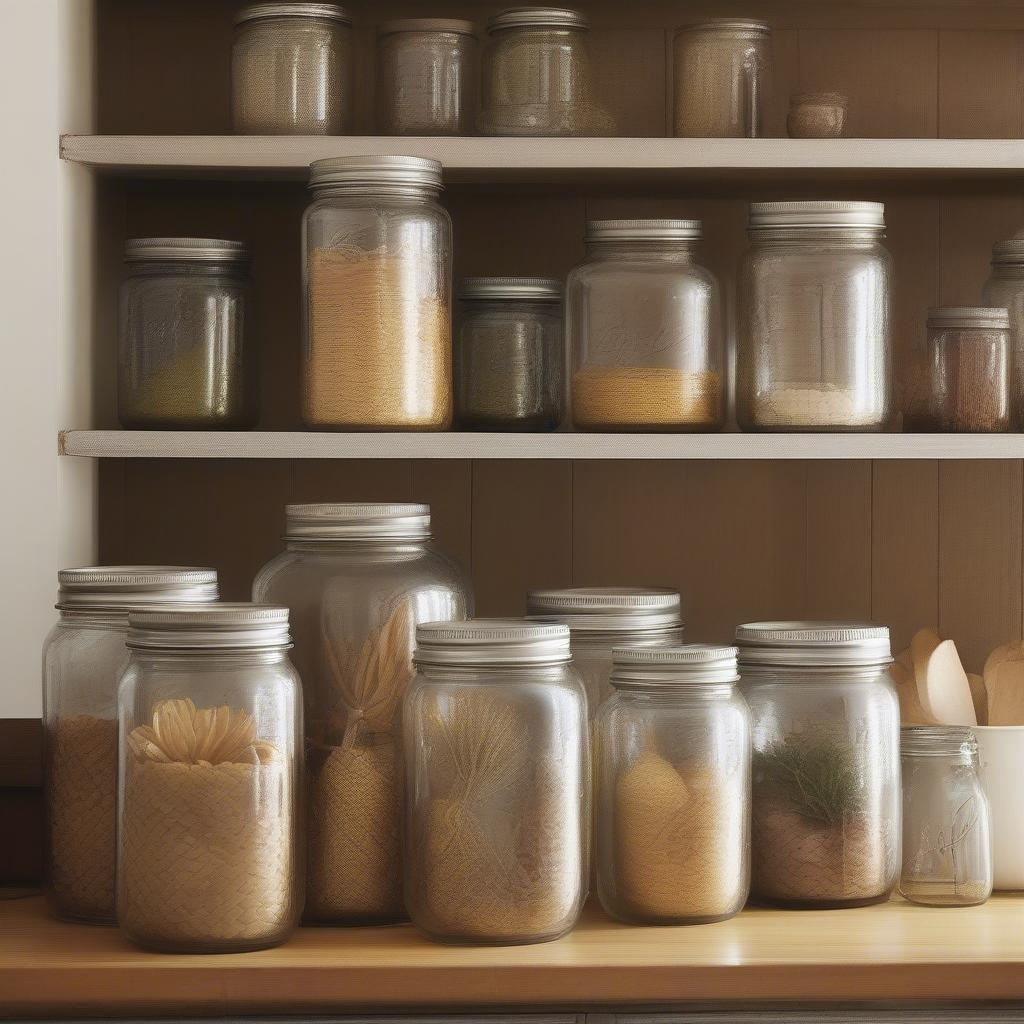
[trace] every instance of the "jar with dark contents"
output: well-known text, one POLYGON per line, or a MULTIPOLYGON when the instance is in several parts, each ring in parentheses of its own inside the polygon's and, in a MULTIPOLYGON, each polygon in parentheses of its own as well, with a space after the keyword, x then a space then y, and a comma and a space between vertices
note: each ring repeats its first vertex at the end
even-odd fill
POLYGON ((458 420, 464 428, 488 430, 542 430, 555 428, 560 422, 563 404, 561 283, 558 279, 495 277, 464 279, 460 292, 463 310, 458 340, 456 401, 458 420))

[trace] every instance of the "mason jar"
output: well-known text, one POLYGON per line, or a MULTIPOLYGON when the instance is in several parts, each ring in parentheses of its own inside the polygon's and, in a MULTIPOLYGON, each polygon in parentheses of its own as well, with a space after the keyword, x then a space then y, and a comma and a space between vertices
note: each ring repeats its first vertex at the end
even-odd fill
POLYGON ((663 648, 616 648, 611 682, 615 692, 600 708, 597 722, 599 756, 597 818, 598 893, 604 910, 619 920, 639 924, 683 924, 716 921, 731 917, 743 907, 749 890, 751 737, 750 713, 737 691, 737 653, 734 647, 689 645, 663 648))
POLYGON ((1024 424, 1024 236, 1000 242, 994 245, 992 252, 991 273, 984 287, 981 300, 986 306, 1007 308, 1009 315, 1011 358, 1011 424, 1014 429, 1020 429, 1024 424))
POLYGON ((122 426, 133 429, 241 429, 254 426, 259 418, 258 355, 251 334, 252 302, 248 247, 240 241, 196 238, 130 238, 125 245, 126 275, 119 296, 118 416, 122 426))
POLYGON ((571 403, 573 423, 579 429, 618 431, 695 431, 720 429, 724 415, 724 355, 719 286, 715 276, 695 261, 695 248, 702 236, 700 220, 607 220, 587 222, 585 261, 569 273, 566 292, 566 329, 571 365, 571 403))
POLYGON ((986 902, 993 890, 993 869, 990 812, 987 798, 980 780, 977 742, 971 729, 951 726, 911 726, 902 729, 903 815, 902 870, 898 890, 907 901, 928 906, 971 906, 986 902))
POLYGON ((474 23, 466 20, 439 18, 416 18, 387 21, 379 27, 377 39, 376 88, 378 129, 385 135, 456 136, 472 134, 475 126, 477 85, 478 39, 474 23))
POLYGON ((152 566, 102 566, 59 570, 58 621, 46 639, 43 651, 43 715, 45 750, 44 794, 47 813, 47 893, 51 909, 62 918, 98 923, 112 923, 115 915, 116 808, 117 790, 117 684, 128 657, 125 641, 129 609, 157 603, 203 603, 217 601, 217 574, 211 569, 152 566))
POLYGON ((484 619, 424 624, 417 628, 415 661, 418 671, 402 705, 403 760, 405 767, 405 897, 412 922, 436 941, 482 944, 519 944, 553 940, 573 928, 585 900, 590 788, 590 767, 585 692, 570 663, 569 629, 562 624, 484 619))
POLYGON ((303 680, 306 729, 307 853, 305 916, 309 922, 343 924, 384 923, 403 919, 400 831, 401 793, 394 720, 399 702, 413 674, 412 659, 416 623, 440 618, 460 619, 473 612, 470 584, 460 569, 430 543, 430 507, 417 504, 348 504, 288 505, 286 512, 286 550, 261 569, 253 583, 253 600, 281 604, 290 608, 295 663, 303 680))
POLYGON ((495 277, 465 279, 461 286, 462 313, 457 346, 456 416, 461 427, 484 430, 551 430, 559 424, 563 407, 562 288, 559 279, 495 277))
POLYGON ((352 20, 344 8, 332 3, 273 2, 256 4, 242 9, 235 17, 235 32, 231 58, 231 101, 233 130, 240 134, 265 135, 344 135, 352 131, 353 67, 352 20))
POLYGON ((891 663, 888 628, 865 624, 824 622, 761 622, 739 626, 736 632, 743 692, 751 710, 753 727, 752 896, 765 902, 804 907, 847 907, 880 902, 889 898, 898 878, 901 822, 899 705, 888 668, 891 663))
POLYGON ((737 335, 737 418, 741 429, 776 431, 876 431, 888 426, 893 415, 891 331, 891 258, 881 243, 884 229, 884 204, 863 202, 800 201, 751 204, 749 227, 751 245, 740 266, 737 335))
POLYGON ((301 909, 301 864, 299 834, 301 799, 301 682, 289 659, 288 610, 274 606, 227 603, 185 609, 163 607, 130 613, 127 643, 131 656, 121 681, 118 700, 119 756, 117 922, 130 940, 150 949, 180 953, 235 952, 281 944, 296 926, 301 909))
POLYGON ((311 166, 312 201, 303 218, 305 316, 302 358, 303 418, 307 426, 353 430, 444 430, 452 420, 451 221, 436 199, 441 189, 441 165, 433 160, 401 156, 364 156, 319 160, 311 166))

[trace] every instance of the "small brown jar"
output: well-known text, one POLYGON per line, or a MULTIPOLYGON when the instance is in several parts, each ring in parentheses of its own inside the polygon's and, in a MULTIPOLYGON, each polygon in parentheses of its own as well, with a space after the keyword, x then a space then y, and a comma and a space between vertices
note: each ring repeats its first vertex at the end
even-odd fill
POLYGON ((848 124, 848 103, 846 95, 836 92, 794 94, 791 98, 787 122, 787 128, 790 138, 809 139, 841 138, 846 135, 848 124))

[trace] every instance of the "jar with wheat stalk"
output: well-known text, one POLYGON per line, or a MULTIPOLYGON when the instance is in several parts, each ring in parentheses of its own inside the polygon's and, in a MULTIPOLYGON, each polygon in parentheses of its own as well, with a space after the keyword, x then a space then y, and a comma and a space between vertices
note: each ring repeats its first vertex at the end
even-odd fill
POLYGON ((416 675, 402 705, 402 732, 405 773, 405 897, 412 921, 429 936, 444 943, 517 944, 553 940, 573 927, 585 899, 590 789, 590 770, 585 692, 571 664, 568 628, 561 624, 484 619, 426 624, 417 628, 416 675))
POLYGON ((288 610, 279 606, 235 604, 159 608, 130 614, 127 644, 131 655, 118 691, 119 762, 117 922, 132 942, 168 953, 233 952, 271 947, 285 940, 297 923, 301 908, 300 785, 301 683, 289 659, 288 610))
POLYGON ((286 550, 261 569, 253 585, 254 600, 283 604, 290 608, 295 662, 303 679, 306 726, 307 856, 305 920, 322 924, 364 924, 404 920, 400 841, 401 789, 394 729, 397 705, 413 675, 412 658, 416 623, 442 618, 462 619, 472 611, 471 587, 460 568, 430 543, 430 508, 423 504, 346 504, 289 505, 286 512, 286 550))
POLYGON ((901 822, 899 705, 889 671, 891 660, 888 628, 862 623, 788 621, 741 624, 736 632, 743 693, 751 709, 753 728, 752 851, 752 897, 784 905, 812 907, 858 906, 887 900, 898 878, 901 822))

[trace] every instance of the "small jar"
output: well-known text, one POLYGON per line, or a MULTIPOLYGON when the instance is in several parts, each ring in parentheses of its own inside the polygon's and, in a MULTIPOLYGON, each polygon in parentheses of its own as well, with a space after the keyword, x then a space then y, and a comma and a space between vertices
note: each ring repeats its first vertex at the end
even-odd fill
POLYGON ((312 427, 351 430, 445 430, 452 421, 451 220, 436 199, 442 187, 440 164, 433 160, 401 156, 367 156, 319 160, 311 166, 312 201, 303 218, 303 284, 306 297, 302 365, 304 423, 312 427))
POLYGON ((571 404, 573 424, 579 429, 618 431, 704 431, 720 429, 724 415, 724 360, 719 285, 715 276, 696 262, 694 252, 702 233, 700 220, 611 220, 587 222, 586 259, 568 274, 566 329, 571 365, 571 404))
POLYGON ((928 310, 927 352, 929 377, 929 422, 934 430, 949 432, 1000 432, 1009 429, 1011 414, 1009 312, 1002 308, 962 307, 935 307, 928 310))
POLYGON ((821 138, 841 138, 845 136, 847 127, 848 101, 846 95, 836 92, 794 94, 791 98, 787 122, 788 135, 792 138, 812 139, 821 138))
POLYGON ((380 26, 377 39, 376 88, 378 129, 385 135, 439 136, 459 136, 472 134, 476 116, 478 41, 474 22, 455 19, 421 18, 389 21, 380 26))
POLYGON ((462 428, 485 430, 551 430, 560 423, 563 408, 562 287, 556 278, 465 278, 459 291, 463 309, 457 345, 456 417, 462 428))
POLYGON ((47 893, 52 910, 61 918, 97 923, 113 923, 115 915, 116 811, 117 789, 117 685, 129 655, 125 645, 129 609, 157 603, 207 603, 217 600, 217 576, 215 570, 156 566, 103 566, 59 570, 59 620, 47 637, 43 651, 43 717, 45 744, 45 801, 47 813, 47 893))
POLYGON ((751 204, 749 226, 751 245, 741 264, 738 284, 737 357, 737 419, 741 429, 772 431, 876 431, 886 429, 892 418, 891 288, 892 260, 881 242, 884 230, 884 204, 864 202, 800 201, 751 204))
POLYGON ((248 274, 249 251, 242 242, 199 238, 144 238, 127 240, 125 248, 126 276, 119 293, 118 416, 123 427, 138 429, 240 429, 254 426, 259 417, 258 360, 250 334, 251 283, 248 274))
POLYGON ((193 609, 158 608, 130 614, 127 644, 131 655, 118 691, 119 761, 117 920, 128 939, 153 950, 184 953, 235 952, 269 947, 283 942, 295 927, 301 908, 301 860, 299 855, 301 707, 299 678, 289 660, 288 609, 244 604, 215 604, 193 609))
POLYGON ((1009 317, 1011 357, 1011 427, 1018 430, 1024 427, 1024 237, 999 242, 992 248, 991 273, 984 287, 981 301, 987 306, 1008 309, 1009 317))
POLYGON ((235 133, 258 135, 344 135, 352 131, 353 69, 352 19, 343 8, 333 3, 271 2, 246 7, 236 15, 231 64, 232 125, 235 133))
POLYGON ((980 780, 977 741, 969 728, 943 726, 913 726, 902 729, 903 812, 902 870, 899 885, 899 894, 912 903, 942 907, 971 906, 984 903, 993 891, 993 868, 989 804, 980 780))
POLYGON ((674 136, 679 137, 711 137, 756 138, 763 134, 764 112, 771 89, 772 48, 769 25, 758 21, 727 19, 713 19, 678 29, 674 43, 674 136))
POLYGON ((568 628, 560 624, 486 619, 418 626, 415 660, 418 672, 401 707, 405 772, 405 898, 413 923, 438 941, 484 944, 521 944, 552 940, 572 929, 584 901, 590 805, 590 769, 585 690, 571 666, 568 628))
POLYGON ((759 900, 784 905, 810 907, 859 906, 887 900, 896 884, 899 870, 900 828, 900 713, 896 693, 888 671, 891 660, 887 628, 853 623, 768 622, 742 625, 736 630, 743 693, 751 710, 753 726, 752 895, 759 900))
POLYGON ((749 835, 751 743, 749 710, 734 688, 738 679, 735 647, 689 646, 655 649, 616 649, 612 679, 614 694, 602 705, 598 720, 599 777, 597 815, 598 892, 603 907, 612 917, 635 924, 682 924, 718 921, 735 915, 745 904, 749 887, 750 843, 749 835))

